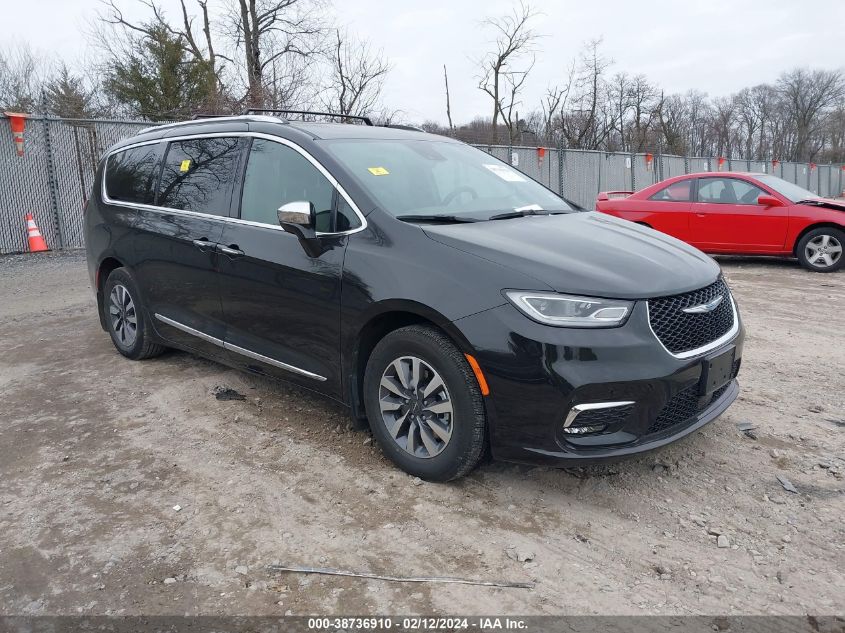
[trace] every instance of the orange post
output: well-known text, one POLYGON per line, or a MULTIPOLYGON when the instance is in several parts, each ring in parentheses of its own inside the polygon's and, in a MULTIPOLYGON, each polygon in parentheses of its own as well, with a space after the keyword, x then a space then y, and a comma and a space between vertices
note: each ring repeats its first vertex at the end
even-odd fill
POLYGON ((30 252, 40 252, 49 250, 45 240, 38 228, 31 213, 26 213, 26 219, 27 229, 29 248, 30 252))

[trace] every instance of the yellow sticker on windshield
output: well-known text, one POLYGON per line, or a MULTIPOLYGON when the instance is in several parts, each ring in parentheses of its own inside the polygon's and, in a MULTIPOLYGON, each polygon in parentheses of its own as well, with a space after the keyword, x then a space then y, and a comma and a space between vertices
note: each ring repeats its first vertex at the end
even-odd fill
POLYGON ((373 175, 378 176, 389 175, 389 171, 383 167, 371 167, 367 170, 373 175))
POLYGON ((181 172, 185 172, 189 171, 191 165, 191 161, 190 159, 186 159, 181 162, 180 169, 181 172))

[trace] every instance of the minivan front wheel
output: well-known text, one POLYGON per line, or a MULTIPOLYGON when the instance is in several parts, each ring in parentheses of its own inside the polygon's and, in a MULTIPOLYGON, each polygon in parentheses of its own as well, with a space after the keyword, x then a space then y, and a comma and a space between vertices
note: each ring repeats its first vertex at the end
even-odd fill
POLYGON ((409 326, 391 332, 377 344, 368 361, 364 379, 365 405, 372 432, 387 457, 408 473, 430 481, 448 481, 465 475, 477 465, 483 454, 486 423, 483 399, 475 376, 465 358, 448 337, 435 328, 423 326, 409 326))
POLYGON ((123 356, 135 360, 150 358, 161 354, 167 348, 154 342, 150 325, 140 302, 140 293, 133 277, 126 268, 117 268, 108 276, 103 289, 103 314, 106 327, 116 348, 123 356))

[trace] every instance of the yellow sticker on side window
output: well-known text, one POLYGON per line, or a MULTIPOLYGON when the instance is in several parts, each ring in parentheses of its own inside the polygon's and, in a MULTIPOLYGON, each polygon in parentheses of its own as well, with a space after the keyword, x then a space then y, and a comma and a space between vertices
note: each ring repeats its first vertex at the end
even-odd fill
POLYGON ((367 170, 373 175, 378 176, 389 175, 389 171, 383 167, 371 167, 367 170))
POLYGON ((186 159, 181 162, 180 166, 180 170, 181 172, 185 172, 189 171, 191 165, 191 161, 190 159, 186 159))

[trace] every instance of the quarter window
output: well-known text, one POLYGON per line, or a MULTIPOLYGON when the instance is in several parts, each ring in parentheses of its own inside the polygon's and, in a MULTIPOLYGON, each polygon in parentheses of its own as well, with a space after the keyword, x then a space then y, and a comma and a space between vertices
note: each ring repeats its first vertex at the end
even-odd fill
POLYGON ((766 195, 763 190, 746 181, 732 178, 705 178, 699 180, 698 195, 698 201, 705 203, 730 204, 756 204, 757 198, 761 195, 766 195))
POLYGON ((337 223, 333 219, 336 190, 333 185, 313 164, 297 151, 283 144, 263 139, 254 139, 246 169, 241 202, 241 219, 271 225, 278 225, 277 210, 286 203, 306 201, 312 204, 316 212, 316 231, 321 232, 345 231, 360 225, 359 219, 338 194, 338 199, 343 201, 338 210, 337 223))
POLYGON ((241 145, 240 138, 224 138, 210 137, 171 142, 164 163, 158 197, 158 205, 164 207, 223 216, 228 215, 232 190, 236 177, 241 145))
POLYGON ((114 153, 107 160, 105 179, 106 191, 109 198, 116 201, 146 204, 153 204, 153 188, 159 161, 158 144, 149 144, 114 153))
POLYGON ((686 179, 668 185, 651 196, 648 200, 657 201, 691 201, 692 179, 686 179))

